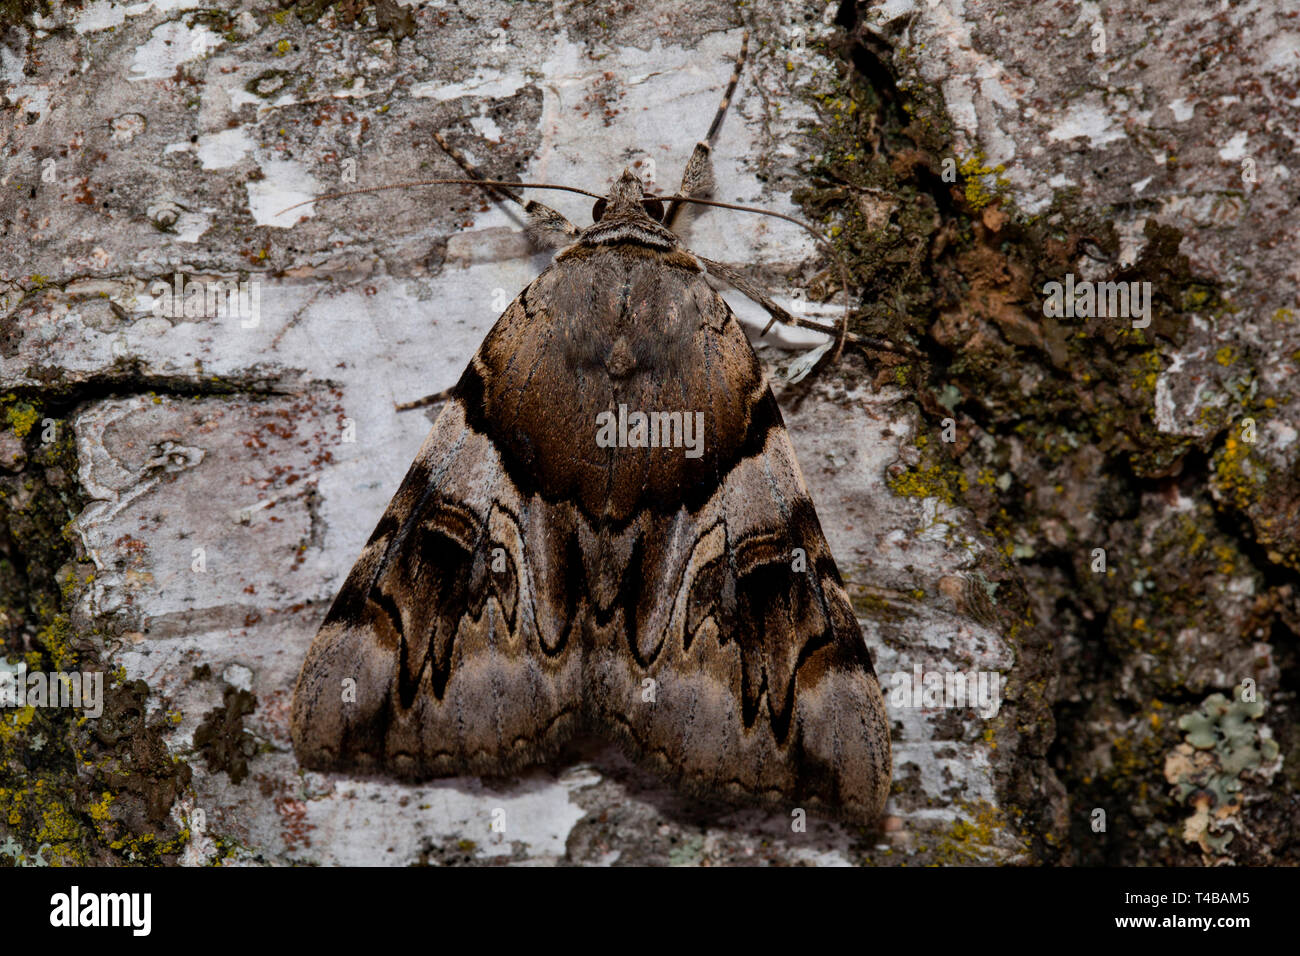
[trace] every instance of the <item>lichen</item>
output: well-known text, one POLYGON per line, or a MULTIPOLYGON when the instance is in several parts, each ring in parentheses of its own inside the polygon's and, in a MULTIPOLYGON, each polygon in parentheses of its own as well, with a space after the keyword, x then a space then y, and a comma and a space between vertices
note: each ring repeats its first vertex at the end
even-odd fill
POLYGON ((1223 853, 1234 836, 1233 822, 1238 821, 1244 804, 1243 792, 1250 778, 1261 776, 1267 781, 1277 769, 1279 749, 1268 727, 1257 722, 1267 710, 1263 702, 1248 696, 1245 686, 1237 686, 1231 699, 1220 693, 1210 694, 1198 708, 1180 717, 1177 727, 1184 732, 1184 741, 1168 753, 1164 765, 1164 776, 1173 788, 1173 796, 1177 803, 1194 808, 1192 816, 1186 819, 1183 830, 1184 839, 1198 844, 1204 853, 1212 857, 1223 853))
MULTIPOLYGON (((121 670, 106 674, 102 716, 93 720, 76 708, 26 706, 0 710, 0 860, 14 865, 132 863, 156 862, 171 858, 183 848, 184 838, 167 823, 167 808, 189 781, 189 767, 174 762, 162 743, 160 724, 144 719, 149 690, 142 682, 124 683, 121 670)), ((25 455, 17 473, 0 473, 0 652, 15 667, 20 658, 30 671, 102 670, 99 649, 108 635, 88 632, 77 624, 76 599, 94 578, 90 565, 79 562, 67 526, 86 504, 75 481, 77 462, 72 425, 50 402, 39 413, 54 420, 52 442, 32 428, 23 433, 25 455)), ((36 403, 16 395, 3 399, 6 411, 36 403)))
POLYGON ((1215 453, 1212 464, 1212 487, 1216 493, 1239 510, 1245 510, 1267 491, 1269 474, 1262 461, 1251 453, 1251 445, 1230 432, 1225 438, 1222 447, 1215 453))
POLYGON ((934 844, 925 848, 930 851, 932 863, 936 865, 984 865, 1006 862, 1018 857, 1027 859, 1033 850, 1033 838, 1012 823, 1006 811, 984 800, 974 801, 959 801, 957 808, 962 815, 943 830, 934 844))
POLYGON ((1001 163, 989 166, 981 149, 976 149, 956 166, 965 183, 964 194, 967 203, 972 210, 979 211, 996 200, 1008 196, 1010 189, 1010 182, 1005 178, 1006 166, 1001 163), (990 178, 993 182, 990 189, 987 183, 990 178))
MULTIPOLYGON (((1054 744, 1058 772, 1077 801, 1110 806, 1124 826, 1149 826, 1171 815, 1160 774, 1162 756, 1178 740, 1165 708, 1186 691, 1193 650, 1179 643, 1179 634, 1220 634, 1223 614, 1210 597, 1215 588, 1266 586, 1258 556, 1300 570, 1295 534, 1259 506, 1278 477, 1238 430, 1245 416, 1263 428, 1279 402, 1255 396, 1259 385, 1250 348, 1226 344, 1206 358, 1199 432, 1191 434, 1157 428, 1156 397, 1174 355, 1197 325, 1229 320, 1238 309, 1219 282, 1193 269, 1176 227, 1148 219, 1136 261, 1119 268, 1121 242, 1111 210, 1089 203, 1078 188, 1058 190, 1048 210, 1032 218, 1018 213, 996 163, 953 137, 940 90, 919 81, 914 51, 856 45, 849 60, 866 64, 872 79, 850 72, 819 92, 816 158, 809 164, 809 186, 795 195, 811 218, 840 230, 834 239, 864 306, 855 313, 853 330, 904 345, 923 344, 924 357, 866 350, 875 383, 911 389, 924 416, 919 433, 938 434, 946 419, 956 423, 957 442, 886 479, 895 494, 963 505, 1059 618, 1051 630, 1069 637, 1059 681, 1072 692, 1025 726, 1054 744), (1078 269, 1083 258, 1113 266, 1096 279, 1151 282, 1152 324, 1144 329, 1113 318, 1052 318, 1043 313, 1042 287, 1078 269), (1233 510, 1250 519, 1253 542, 1236 529, 1233 510), (1166 510, 1156 490, 1183 498, 1176 513, 1166 510), (1106 754, 1105 770, 1079 755, 1106 754), (1092 566, 1098 549, 1107 556, 1100 572, 1092 566)), ((1099 841, 1085 829, 1072 831, 1076 860, 1185 862, 1184 850, 1160 839, 1129 852, 1122 843, 1099 841)), ((1057 695, 1057 680, 1027 673, 1024 684, 1057 695)), ((1228 633, 1215 653, 1230 654, 1248 636, 1228 633)))
POLYGON ((950 505, 955 504, 961 495, 969 489, 969 483, 965 474, 940 465, 909 468, 889 477, 887 481, 889 487, 897 496, 915 498, 936 498, 950 505))

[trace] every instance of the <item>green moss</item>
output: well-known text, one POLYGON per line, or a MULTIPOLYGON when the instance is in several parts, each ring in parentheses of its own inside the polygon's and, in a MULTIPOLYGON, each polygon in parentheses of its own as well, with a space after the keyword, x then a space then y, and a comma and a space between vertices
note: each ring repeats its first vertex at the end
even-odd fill
MULTIPOLYGON (((883 103, 877 91, 846 76, 829 82, 829 88, 808 98, 819 117, 819 148, 808 177, 809 185, 794 192, 810 219, 821 224, 848 266, 851 284, 860 293, 864 306, 853 316, 852 326, 868 334, 904 344, 918 342, 923 331, 921 320, 932 302, 933 290, 924 255, 938 223, 936 202, 906 170, 895 168, 883 152, 863 147, 872 138, 883 103)), ((809 291, 812 298, 821 300, 838 291, 838 283, 828 275, 809 291)), ((909 383, 910 367, 893 372, 900 386, 909 383)))
MULTIPOLYGON (((1027 733, 1059 734, 1068 754, 1105 753, 1109 741, 1110 770, 1074 770, 1068 758, 1062 774, 1074 800, 1103 802, 1122 825, 1140 829, 1175 812, 1160 774, 1163 754, 1178 742, 1177 730, 1158 705, 1186 693, 1188 653, 1180 632, 1210 633, 1223 620, 1211 597, 1228 576, 1253 575, 1260 588, 1268 587, 1250 552, 1216 512, 1231 509, 1246 515, 1269 560, 1300 570, 1293 529, 1269 527, 1270 513, 1258 505, 1276 478, 1238 431, 1242 417, 1254 417, 1258 428, 1286 399, 1261 397, 1250 351, 1226 346, 1202 365, 1200 431, 1196 435, 1161 432, 1156 423, 1156 392, 1172 355, 1185 344, 1194 322, 1227 323, 1238 310, 1217 282, 1193 271, 1179 229, 1148 219, 1137 262, 1097 279, 1151 282, 1152 325, 1143 330, 1105 318, 1054 318, 1042 314, 1042 286, 1071 272, 1084 254, 1096 263, 1120 261, 1121 244, 1113 212, 1085 200, 1082 190, 1059 190, 1044 215, 1025 218, 1009 204, 1004 172, 978 152, 957 150, 939 90, 915 81, 913 52, 897 46, 883 66, 899 80, 897 94, 885 100, 851 72, 819 94, 818 154, 810 164, 810 187, 796 194, 811 219, 840 230, 835 241, 864 304, 854 316, 853 329, 900 343, 925 343, 924 356, 908 355, 905 373, 865 353, 872 380, 913 389, 925 417, 919 432, 937 435, 943 418, 957 418, 960 442, 887 479, 894 494, 961 504, 1042 594, 1086 652, 1062 661, 1068 685, 1096 689, 1096 699, 1056 704, 1058 713, 1022 718, 1027 733), (1176 515, 1152 502, 1157 490, 1175 488, 1195 504, 1176 515), (1107 552, 1106 572, 1094 574, 1089 564, 1096 547, 1107 552), (956 157, 957 181, 942 178, 946 160, 956 157), (1141 718, 1130 728, 1127 717, 1135 706, 1141 718)), ((1081 857, 1097 853, 1096 862, 1143 862, 1132 842, 1105 846, 1089 833, 1081 857)), ((862 613, 879 613, 878 601, 854 597, 862 613)), ((1041 686, 1042 674, 1025 674, 1025 688, 1041 686)), ((1185 853, 1180 844, 1164 841, 1171 853, 1185 853)))

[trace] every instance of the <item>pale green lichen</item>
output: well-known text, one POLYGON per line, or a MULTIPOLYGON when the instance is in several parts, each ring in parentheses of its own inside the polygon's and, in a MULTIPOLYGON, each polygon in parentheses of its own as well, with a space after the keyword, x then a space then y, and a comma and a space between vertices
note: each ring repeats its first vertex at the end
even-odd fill
MULTIPOLYGON (((1246 701, 1241 699, 1241 691, 1239 687, 1233 700, 1219 693, 1213 694, 1195 711, 1180 718, 1177 726, 1184 731, 1185 741, 1198 750, 1214 750, 1218 756, 1222 774, 1235 779, 1243 772, 1257 767, 1276 758, 1279 748, 1271 738, 1261 737, 1259 727, 1255 722, 1266 710, 1265 705, 1257 700, 1246 701)), ((1180 789, 1180 799, 1185 799, 1189 789, 1180 789)))
POLYGON ((699 865, 703 857, 704 845, 704 839, 698 836, 694 836, 687 839, 680 844, 672 848, 669 853, 669 866, 692 866, 699 865))
POLYGON ((1210 858, 1223 853, 1233 838, 1233 830, 1226 821, 1240 815, 1246 778, 1257 772, 1266 772, 1278 759, 1279 749, 1268 728, 1257 722, 1266 710, 1264 703, 1249 697, 1244 686, 1239 686, 1231 699, 1220 693, 1212 694, 1195 710, 1179 718, 1178 726, 1184 733, 1184 742, 1167 755, 1164 770, 1166 779, 1174 786, 1173 797, 1181 804, 1195 808, 1193 815, 1184 821, 1183 832, 1185 841, 1198 843, 1210 858))

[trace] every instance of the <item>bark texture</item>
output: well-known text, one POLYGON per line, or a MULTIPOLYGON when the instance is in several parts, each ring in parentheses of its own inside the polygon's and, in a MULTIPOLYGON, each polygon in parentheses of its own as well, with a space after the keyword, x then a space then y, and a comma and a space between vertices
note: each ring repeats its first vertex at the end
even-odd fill
MULTIPOLYGON (((16 862, 871 864, 1297 862, 1297 635, 1300 620, 1300 413, 1292 397, 1300 354, 1294 129, 1300 128, 1300 26, 1279 1, 1052 5, 976 0, 825 4, 440 2, 40 4, 0 4, 0 90, 0 629, 10 670, 104 669, 110 676, 100 719, 39 707, 0 709, 0 857, 16 862), (881 676, 894 742, 894 790, 880 831, 687 799, 594 741, 515 779, 453 779, 421 786, 301 771, 288 742, 292 685, 315 628, 426 434, 435 409, 397 413, 393 406, 450 387, 503 307, 545 264, 513 217, 458 186, 379 192, 277 211, 324 192, 460 173, 431 135, 438 131, 490 174, 604 189, 627 165, 669 192, 714 110, 747 25, 752 55, 714 153, 718 198, 812 219, 831 231, 852 275, 852 328, 907 349, 851 348, 840 363, 793 382, 824 335, 788 329, 758 339, 766 314, 729 291, 775 382, 800 463, 881 676), (1047 315, 1045 285, 1074 280, 1152 283, 1151 321, 1047 315), (997 674, 1001 693, 995 715, 910 698, 917 672, 997 674), (158 304, 179 281, 244 283, 256 317, 158 304)), ((774 220, 710 209, 688 213, 687 246, 760 279, 778 300, 826 323, 842 315, 836 270, 802 231, 774 220)), ((585 199, 537 194, 577 223, 590 221, 585 199)))

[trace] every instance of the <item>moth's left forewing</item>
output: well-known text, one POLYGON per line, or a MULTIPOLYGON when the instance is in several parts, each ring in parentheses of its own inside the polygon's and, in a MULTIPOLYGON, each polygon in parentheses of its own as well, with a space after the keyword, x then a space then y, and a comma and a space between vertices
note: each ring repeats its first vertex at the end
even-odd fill
MULTIPOLYGON (((301 764, 314 769, 378 772, 414 779, 471 773, 501 774, 550 756, 580 722, 580 641, 571 638, 573 625, 565 569, 572 525, 568 507, 529 500, 505 470, 497 444, 473 423, 482 412, 482 382, 493 375, 481 348, 450 398, 336 598, 308 652, 294 694, 291 731, 301 764)), ((498 321, 491 336, 525 341, 544 352, 546 337, 515 300, 498 321)))

